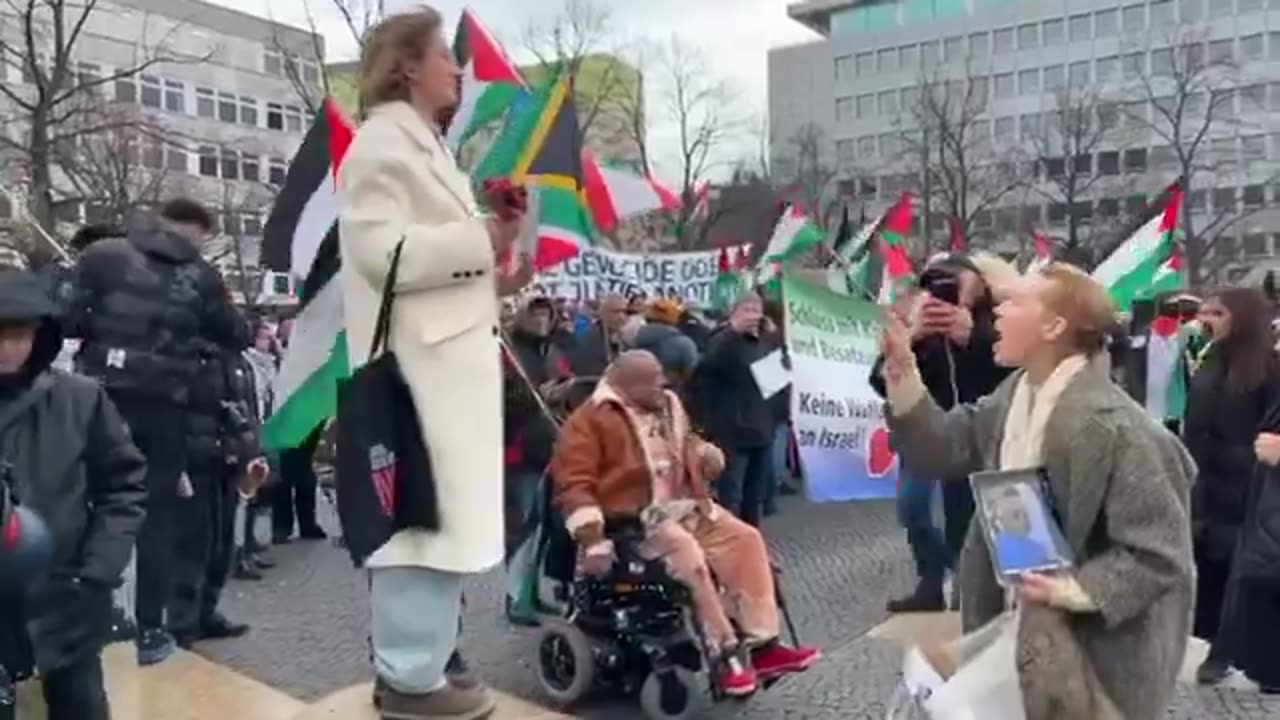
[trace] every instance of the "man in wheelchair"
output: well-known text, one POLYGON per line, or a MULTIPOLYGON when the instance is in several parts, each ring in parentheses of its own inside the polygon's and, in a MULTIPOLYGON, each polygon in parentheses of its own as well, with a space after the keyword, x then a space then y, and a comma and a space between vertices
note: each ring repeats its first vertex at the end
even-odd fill
POLYGON ((820 656, 816 648, 788 647, 779 642, 779 614, 772 572, 762 534, 717 505, 708 495, 708 482, 724 468, 723 452, 690 432, 688 417, 675 394, 665 389, 663 369, 649 351, 631 350, 618 356, 591 397, 563 424, 555 455, 555 502, 579 548, 579 572, 596 575, 608 572, 618 557, 605 529, 607 520, 638 516, 645 530, 639 549, 644 557, 663 561, 671 575, 689 588, 710 656, 720 659, 718 682, 726 695, 741 696, 755 692, 757 683, 809 668, 820 656))

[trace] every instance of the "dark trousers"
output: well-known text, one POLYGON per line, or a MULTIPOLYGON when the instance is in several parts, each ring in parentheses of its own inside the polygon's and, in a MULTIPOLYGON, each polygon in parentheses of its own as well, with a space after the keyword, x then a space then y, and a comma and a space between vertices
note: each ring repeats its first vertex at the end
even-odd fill
POLYGON ((141 630, 163 628, 165 607, 169 599, 177 516, 179 512, 178 483, 186 463, 185 452, 187 419, 184 410, 159 404, 116 399, 116 404, 129 426, 133 440, 147 460, 146 482, 148 493, 145 520, 137 540, 135 618, 141 630))
POLYGON ((719 503, 749 525, 759 528, 763 503, 772 472, 772 448, 768 445, 756 448, 742 448, 726 452, 726 465, 716 484, 716 490, 719 503))
POLYGON ((316 528, 316 501, 318 482, 312 465, 313 457, 323 430, 318 428, 300 447, 282 451, 280 458, 280 480, 272 495, 272 507, 273 531, 275 535, 287 537, 293 533, 296 518, 297 528, 300 532, 316 528))
POLYGON ((943 482, 941 488, 945 528, 944 532, 946 544, 950 552, 951 562, 955 565, 964 546, 975 509, 975 505, 971 488, 967 480, 954 478, 943 482))
POLYGON ((42 675, 43 696, 48 709, 47 720, 111 720, 101 659, 97 653, 68 666, 47 672, 42 675))
POLYGON ((942 590, 947 570, 953 566, 953 557, 943 532, 936 525, 933 511, 934 499, 939 484, 931 478, 922 478, 901 469, 897 500, 898 520, 907 532, 907 538, 921 583, 936 593, 942 590))
POLYGON ((233 552, 237 494, 228 472, 222 467, 192 473, 195 496, 182 500, 181 521, 176 537, 176 558, 173 583, 173 593, 170 601, 169 626, 176 632, 194 632, 214 614, 230 569, 233 552))

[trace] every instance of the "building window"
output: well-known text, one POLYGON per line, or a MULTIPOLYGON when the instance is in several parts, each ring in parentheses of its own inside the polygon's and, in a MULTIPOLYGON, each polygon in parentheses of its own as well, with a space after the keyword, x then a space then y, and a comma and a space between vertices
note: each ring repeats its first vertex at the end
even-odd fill
POLYGON ((199 148, 198 167, 198 171, 201 176, 210 177, 218 177, 218 161, 217 148, 210 146, 202 146, 199 148))
POLYGON ((1120 61, 1118 56, 1110 56, 1097 59, 1095 68, 1096 80, 1099 84, 1110 82, 1118 78, 1120 73, 1119 71, 1120 61))
POLYGON ((995 122, 994 127, 995 137, 1003 140, 1007 138, 1014 138, 1017 130, 1016 122, 1016 118, 1010 116, 1008 117, 998 117, 995 122))
POLYGON ((857 76, 862 77, 870 76, 873 72, 874 62, 874 55, 869 52, 857 53, 855 60, 855 71, 857 76))
POLYGON ((267 103, 266 120, 267 129, 280 130, 284 130, 284 115, 283 106, 278 103, 267 103))
POLYGON ((1262 207, 1265 203, 1265 186, 1261 185, 1249 185, 1242 188, 1242 202, 1245 209, 1257 209, 1262 207))
POLYGON ((1202 20, 1204 17, 1205 0, 1180 0, 1179 9, 1180 19, 1184 22, 1194 22, 1202 20))
POLYGON ((245 213, 242 218, 244 234, 250 236, 260 236, 262 233, 262 223, 260 215, 256 213, 245 213))
POLYGON ((1123 60, 1124 76, 1125 80, 1134 80, 1142 78, 1146 70, 1146 66, 1145 53, 1137 52, 1125 55, 1123 60))
POLYGON ((1040 135, 1040 128, 1041 116, 1038 114, 1026 114, 1019 117, 1019 126, 1020 136, 1023 141, 1030 141, 1036 138, 1040 135))
POLYGON ((1132 32, 1145 30, 1146 24, 1145 6, 1140 4, 1124 6, 1122 18, 1123 28, 1126 32, 1132 32))
POLYGON ((283 59, 279 53, 274 51, 266 51, 264 54, 264 62, 263 67, 266 74, 279 77, 283 76, 283 59))
POLYGON ((294 106, 287 106, 286 111, 286 128, 288 132, 299 133, 303 131, 302 112, 301 108, 294 106))
POLYGON ((258 127, 258 101, 254 98, 243 96, 240 99, 240 123, 249 126, 258 127))
POLYGON ((1123 156, 1124 166, 1124 171, 1128 173, 1142 173, 1147 171, 1147 150, 1144 148, 1126 149, 1123 156))
POLYGON ((1096 209, 1097 215, 1102 218, 1115 218, 1119 216, 1120 210, 1120 200, 1116 198, 1103 198, 1098 201, 1096 209))
POLYGON ((1266 108, 1266 86, 1259 84, 1244 87, 1240 89, 1240 95, 1243 101, 1242 112, 1262 110, 1266 108))
POLYGON ((1246 162, 1266 159, 1266 139, 1264 135, 1250 135, 1241 138, 1241 150, 1243 158, 1246 162))
POLYGON ((287 169, 284 159, 275 157, 269 159, 268 172, 268 182, 273 185, 278 186, 283 185, 285 178, 287 169))
POLYGON ((137 102, 137 87, 132 77, 123 77, 115 79, 114 88, 114 94, 116 102, 133 104, 137 102))
POLYGON ((1018 37, 1018 48, 1021 50, 1026 50, 1038 48, 1040 44, 1039 26, 1034 23, 1028 23, 1019 26, 1017 31, 1018 37))
POLYGON ((162 96, 161 83, 158 77, 144 74, 140 76, 140 100, 142 105, 146 107, 158 109, 162 107, 162 96))
POLYGON ((230 180, 238 179, 240 175, 240 156, 237 151, 224 148, 221 154, 221 161, 220 165, 222 178, 230 180))
POLYGON ((1023 70, 1018 73, 1018 91, 1020 95, 1027 96, 1032 96, 1040 94, 1041 90, 1040 83, 1040 71, 1036 69, 1023 70))
MULTIPOLYGON (((855 106, 853 98, 847 97, 837 98, 835 104, 835 118, 836 122, 846 122, 853 119, 855 106)), ((269 125, 271 117, 271 110, 268 111, 269 125)))
POLYGON ((185 113, 185 87, 182 82, 166 79, 164 82, 164 104, 167 111, 178 113, 185 113))
POLYGON ((261 182, 261 176, 260 159, 257 155, 244 154, 241 165, 241 178, 246 181, 257 182, 261 182))
POLYGON ((1216 64, 1230 64, 1234 59, 1234 45, 1232 39, 1224 39, 1222 40, 1216 40, 1209 43, 1209 62, 1216 64))
POLYGON ((963 48, 963 38, 959 37, 951 37, 945 39, 943 45, 943 60, 947 62, 954 62, 964 59, 963 48))
POLYGON ((1174 73, 1173 51, 1170 47, 1151 51, 1151 75, 1158 77, 1172 77, 1174 73))
POLYGON ((1091 17, 1088 13, 1071 16, 1069 19, 1068 26, 1069 42, 1084 42, 1091 39, 1091 17))
POLYGON ((1051 224, 1061 224, 1065 222, 1067 214, 1067 207, 1064 203, 1054 202, 1049 205, 1048 214, 1048 222, 1051 224))
POLYGON ((876 157, 876 136, 866 136, 858 139, 858 157, 861 159, 872 159, 876 157))
POLYGON ((893 133, 883 133, 879 135, 878 142, 881 155, 883 158, 890 159, 897 157, 899 154, 899 139, 897 134, 893 133))
POLYGON ((1043 81, 1043 87, 1045 92, 1055 92, 1064 88, 1065 78, 1065 74, 1064 67, 1060 65, 1054 65, 1043 68, 1043 72, 1044 76, 1043 81))
POLYGON ((238 114, 236 97, 230 93, 218 92, 218 118, 221 122, 233 124, 237 123, 238 114))
POLYGON ((857 95, 856 106, 856 117, 859 119, 865 119, 873 117, 875 113, 875 96, 869 93, 857 95))
POLYGON ((164 148, 162 143, 156 140, 148 140, 143 143, 141 158, 141 164, 148 169, 158 170, 163 168, 164 164, 164 148))
POLYGON ((970 57, 977 59, 985 59, 990 53, 990 41, 987 33, 974 33, 969 36, 969 49, 970 57))
POLYGON ((1015 94, 1015 81, 1013 73, 1004 73, 994 76, 995 93, 996 100, 1012 98, 1015 94))
POLYGON ((302 76, 304 80, 308 85, 313 87, 319 85, 320 77, 318 66, 314 63, 306 62, 302 66, 302 76))
POLYGON ((891 73, 897 71, 897 54, 896 49, 891 48, 878 51, 877 56, 877 71, 881 73, 891 73))
POLYGON ((898 113, 898 90, 889 90, 880 92, 877 99, 878 105, 878 111, 881 116, 892 116, 898 113))
POLYGON ((1217 188, 1212 191, 1212 202, 1214 210, 1218 212, 1233 212, 1237 210, 1237 201, 1235 188, 1217 188))
POLYGON ((222 233, 233 237, 242 235, 243 231, 240 214, 236 213, 226 213, 222 219, 222 233))
POLYGON ((1243 236, 1243 249, 1246 256, 1257 257, 1270 255, 1267 235, 1263 233, 1250 233, 1243 236))
POLYGON ((1114 9, 1097 11, 1094 16, 1094 36, 1098 38, 1115 37, 1118 33, 1118 27, 1119 17, 1118 10, 1114 9))
POLYGON ((1194 213, 1201 213, 1205 211, 1207 206, 1207 195, 1205 190, 1194 190, 1187 194, 1185 199, 1187 212, 1194 213))
POLYGON ((1169 170, 1175 168, 1178 164, 1176 155, 1174 149, 1171 145, 1159 145, 1151 149, 1149 161, 1152 168, 1159 170, 1169 170))
POLYGON ((919 54, 917 45, 907 45, 899 48, 898 52, 899 56, 898 61, 899 69, 905 71, 910 71, 919 67, 919 54))
POLYGON ((939 46, 937 41, 927 41, 920 44, 920 63, 923 68, 931 68, 937 64, 939 60, 939 46))
POLYGON ((1045 47, 1057 46, 1063 44, 1065 40, 1065 22, 1061 19, 1046 20, 1042 25, 1042 42, 1045 47))
POLYGON ((1149 10, 1150 14, 1149 19, 1150 26, 1153 28, 1161 28, 1176 24, 1173 0, 1153 0, 1150 5, 1149 10))
POLYGON ((208 88, 204 88, 196 87, 196 109, 198 117, 208 118, 212 118, 216 117, 216 104, 213 90, 208 88))
POLYGON ((166 159, 165 166, 167 170, 172 171, 185 173, 189 172, 188 159, 186 150, 180 147, 170 145, 166 149, 166 159))
POLYGON ((912 86, 900 89, 900 97, 899 106, 903 112, 908 112, 915 108, 918 102, 919 93, 918 87, 912 86))
POLYGON ((1240 38, 1240 57, 1242 61, 1261 60, 1265 55, 1263 35, 1261 33, 1245 36, 1240 38))
POLYGON ((1013 52, 1016 48, 1016 44, 1015 29, 1011 27, 998 29, 993 32, 993 52, 997 54, 1005 54, 1013 52))
MULTIPOLYGON (((95 64, 81 62, 77 64, 77 85, 81 86, 86 92, 98 94, 98 84, 101 80, 100 67, 95 64)), ((6 72, 0 71, 0 81, 4 78, 6 72)))
POLYGON ((852 77, 853 63, 852 57, 847 55, 834 58, 834 78, 837 83, 843 82, 852 77))
POLYGON ((1069 82, 1071 87, 1079 89, 1085 88, 1091 81, 1091 70, 1089 61, 1072 62, 1069 69, 1069 82))
POLYGON ((856 161, 856 146, 854 141, 850 139, 844 139, 836 141, 836 147, 837 159, 840 165, 847 166, 854 164, 856 161))

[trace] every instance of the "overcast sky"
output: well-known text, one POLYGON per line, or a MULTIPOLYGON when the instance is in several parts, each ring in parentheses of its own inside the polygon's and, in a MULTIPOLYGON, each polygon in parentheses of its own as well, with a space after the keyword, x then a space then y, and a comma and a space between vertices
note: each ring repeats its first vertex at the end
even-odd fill
MULTIPOLYGON (((766 57, 768 48, 813 40, 818 36, 786 17, 787 0, 595 0, 600 6, 609 8, 619 44, 638 38, 663 38, 676 35, 707 52, 715 72, 735 84, 741 96, 745 112, 763 116, 766 106, 766 57)), ((437 0, 431 4, 445 14, 447 26, 452 30, 463 7, 471 7, 520 61, 528 59, 521 46, 524 30, 532 22, 547 24, 563 11, 564 0, 437 0)), ((307 0, 329 45, 330 59, 351 59, 355 45, 330 0, 307 0)), ((301 3, 273 1, 273 18, 283 22, 306 26, 306 15, 301 3)), ((268 15, 268 0, 211 0, 220 4, 261 15, 268 15)), ((386 0, 389 10, 417 4, 403 0, 386 0)), ((661 128, 651 128, 656 143, 665 135, 661 128)), ((752 153, 753 141, 744 141, 743 153, 752 153)))

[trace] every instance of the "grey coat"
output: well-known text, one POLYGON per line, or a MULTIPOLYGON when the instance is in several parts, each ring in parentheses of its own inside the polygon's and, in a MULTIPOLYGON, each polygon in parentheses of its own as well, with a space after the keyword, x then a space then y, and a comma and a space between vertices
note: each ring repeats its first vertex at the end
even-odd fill
MULTIPOLYGON (((1049 418, 1041 454, 1066 538, 1077 556, 1077 579, 1101 611, 1064 617, 1075 647, 1126 720, 1153 720, 1162 717, 1172 696, 1188 641, 1194 583, 1188 496, 1195 466, 1178 439, 1153 420, 1097 367, 1090 366, 1072 379, 1049 418)), ((888 420, 904 463, 928 477, 963 477, 975 471, 997 469, 1004 424, 1020 373, 1008 378, 991 396, 944 414, 927 396, 906 415, 888 420)), ((964 629, 971 632, 999 615, 1004 610, 1004 592, 997 581, 977 522, 970 529, 960 562, 959 583, 964 629)), ((1049 674, 1066 670, 1072 660, 1028 658, 1041 648, 1065 645, 1036 635, 1047 623, 1024 621, 1019 633, 1019 666, 1025 695, 1065 684, 1067 676, 1049 674), (1031 667, 1039 677, 1026 676, 1031 667)), ((1028 696, 1029 720, 1076 720, 1076 713, 1035 711, 1053 704, 1028 696)))

